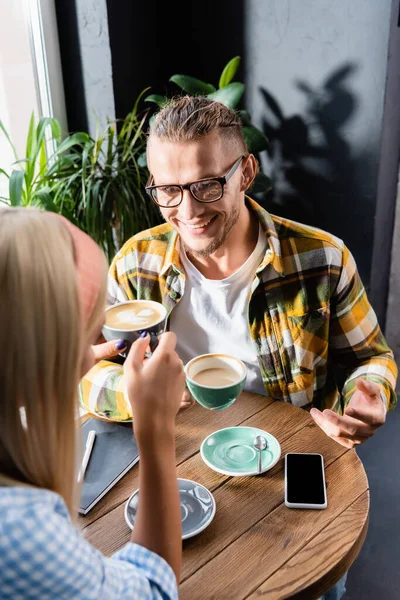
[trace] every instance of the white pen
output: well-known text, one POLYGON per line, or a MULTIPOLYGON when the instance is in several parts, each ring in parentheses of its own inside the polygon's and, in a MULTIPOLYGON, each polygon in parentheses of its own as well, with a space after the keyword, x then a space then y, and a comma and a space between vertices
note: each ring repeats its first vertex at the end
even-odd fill
POLYGON ((82 461, 78 476, 78 482, 81 482, 83 480, 86 470, 87 466, 89 462, 96 435, 95 430, 90 430, 87 438, 84 455, 82 461))

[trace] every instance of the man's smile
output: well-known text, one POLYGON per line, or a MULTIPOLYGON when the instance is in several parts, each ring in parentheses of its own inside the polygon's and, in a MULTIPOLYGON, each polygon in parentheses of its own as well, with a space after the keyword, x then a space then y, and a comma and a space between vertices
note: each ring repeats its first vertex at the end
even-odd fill
POLYGON ((201 221, 197 222, 187 222, 183 221, 178 218, 176 220, 184 227, 189 230, 192 235, 200 235, 206 232, 210 226, 216 219, 219 215, 215 215, 207 218, 201 221))

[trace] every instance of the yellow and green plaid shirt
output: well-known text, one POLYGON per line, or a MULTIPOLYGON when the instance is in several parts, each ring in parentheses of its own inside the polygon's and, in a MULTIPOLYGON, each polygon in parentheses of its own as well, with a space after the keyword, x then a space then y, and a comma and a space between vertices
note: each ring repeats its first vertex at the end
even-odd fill
MULTIPOLYGON (((389 409, 396 405, 395 387, 397 368, 384 338, 357 271, 353 257, 341 240, 323 231, 271 215, 248 197, 247 204, 257 217, 268 241, 266 253, 256 272, 249 304, 249 328, 256 348, 261 375, 268 396, 304 407, 313 405, 320 409, 329 408, 341 413, 350 399, 355 387, 355 379, 361 377, 378 383, 389 409), (340 394, 337 382, 338 370, 344 377, 344 385, 340 394)), ((169 224, 163 224, 134 236, 125 244, 112 263, 109 276, 109 304, 134 299, 146 299, 161 302, 170 313, 179 302, 185 291, 185 274, 179 256, 179 236, 169 224)), ((131 417, 130 407, 124 396, 122 379, 123 367, 103 360, 86 375, 80 388, 82 402, 91 411, 106 415, 116 420, 124 420, 131 417)))

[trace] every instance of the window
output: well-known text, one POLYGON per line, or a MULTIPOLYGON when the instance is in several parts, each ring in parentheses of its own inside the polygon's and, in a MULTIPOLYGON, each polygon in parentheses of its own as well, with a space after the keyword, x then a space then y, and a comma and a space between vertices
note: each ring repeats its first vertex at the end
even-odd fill
MULTIPOLYGON (((19 157, 24 157, 27 131, 30 117, 33 111, 37 119, 41 116, 54 116, 60 120, 63 130, 67 129, 57 31, 54 4, 54 0, 14 0, 10 2, 2 2, 0 25, 0 118, 16 148, 19 157)), ((15 159, 11 148, 2 132, 0 132, 0 167, 9 172, 15 159)), ((0 196, 8 197, 8 182, 6 177, 0 175, 0 196)))

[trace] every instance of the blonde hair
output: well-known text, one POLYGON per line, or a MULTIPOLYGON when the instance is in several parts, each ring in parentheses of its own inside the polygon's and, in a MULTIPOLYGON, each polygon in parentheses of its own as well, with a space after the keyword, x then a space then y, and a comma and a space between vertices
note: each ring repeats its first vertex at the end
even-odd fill
POLYGON ((216 101, 200 96, 190 96, 186 95, 172 99, 157 113, 150 127, 149 139, 156 137, 162 140, 181 142, 182 141, 196 141, 215 131, 232 141, 236 141, 245 155, 248 151, 247 146, 243 136, 241 120, 235 111, 216 101))
POLYGON ((71 512, 75 507, 76 491, 76 437, 77 387, 80 376, 81 362, 87 339, 104 308, 106 277, 86 331, 82 331, 72 238, 64 225, 56 219, 44 218, 42 212, 34 209, 11 208, 0 210, 0 346, 5 354, 0 377, 0 484, 15 485, 26 484, 48 489, 61 494, 71 512))

